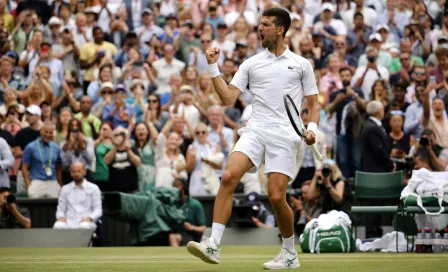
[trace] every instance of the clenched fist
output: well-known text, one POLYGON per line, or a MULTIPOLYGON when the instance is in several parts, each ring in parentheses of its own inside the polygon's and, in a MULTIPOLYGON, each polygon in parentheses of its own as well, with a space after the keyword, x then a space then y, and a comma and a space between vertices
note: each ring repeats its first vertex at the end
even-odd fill
POLYGON ((213 47, 206 50, 206 56, 208 64, 212 64, 216 63, 220 55, 220 49, 215 47, 213 47))

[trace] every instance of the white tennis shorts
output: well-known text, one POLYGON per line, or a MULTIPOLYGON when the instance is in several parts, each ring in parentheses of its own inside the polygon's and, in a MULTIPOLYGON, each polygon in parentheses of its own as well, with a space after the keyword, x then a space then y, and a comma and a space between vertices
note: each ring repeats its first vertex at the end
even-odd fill
POLYGON ((255 166, 249 172, 251 173, 256 172, 262 163, 265 162, 265 175, 275 172, 287 175, 292 180, 295 178, 296 158, 298 148, 301 140, 299 136, 293 132, 292 128, 290 129, 285 129, 285 126, 275 126, 268 127, 260 127, 262 128, 247 127, 241 128, 238 132, 240 138, 236 144, 232 152, 238 151, 246 154, 255 166))

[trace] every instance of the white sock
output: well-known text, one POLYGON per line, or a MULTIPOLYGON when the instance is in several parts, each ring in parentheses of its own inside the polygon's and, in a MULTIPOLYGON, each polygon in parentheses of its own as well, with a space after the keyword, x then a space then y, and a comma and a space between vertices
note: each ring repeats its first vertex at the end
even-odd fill
POLYGON ((295 251, 294 238, 294 236, 293 236, 289 238, 283 238, 282 236, 282 242, 283 240, 282 247, 284 248, 295 251))
POLYGON ((211 239, 212 238, 213 238, 216 244, 219 245, 221 245, 220 244, 224 230, 225 230, 225 225, 218 223, 213 222, 212 227, 211 239))

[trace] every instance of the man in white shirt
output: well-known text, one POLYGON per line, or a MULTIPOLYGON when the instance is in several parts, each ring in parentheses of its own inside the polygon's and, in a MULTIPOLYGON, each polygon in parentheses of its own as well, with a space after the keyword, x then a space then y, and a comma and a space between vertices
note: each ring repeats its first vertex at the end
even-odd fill
POLYGON ((231 58, 235 47, 235 42, 226 39, 227 31, 227 25, 224 23, 219 23, 217 26, 217 35, 216 39, 212 42, 211 46, 219 48, 227 58, 231 58))
POLYGON ((75 24, 76 26, 74 30, 73 28, 73 38, 75 45, 79 48, 80 48, 86 43, 93 40, 92 29, 90 28, 88 29, 86 25, 86 15, 83 13, 77 13, 75 17, 75 24))
POLYGON ((169 85, 171 76, 175 74, 180 75, 182 71, 185 67, 185 63, 175 58, 174 57, 174 48, 172 44, 164 44, 164 57, 152 63, 154 69, 156 73, 157 94, 169 93, 171 90, 170 83, 169 85))
MULTIPOLYGON (((206 33, 203 33, 200 38, 202 45, 202 49, 197 48, 193 48, 193 51, 190 53, 189 58, 189 65, 191 66, 195 66, 198 72, 201 73, 205 72, 207 68, 207 64, 206 55, 205 53, 208 48, 210 48, 213 40, 210 34, 206 33)), ((219 59, 217 63, 221 66, 224 60, 224 56, 222 52, 219 59)))
POLYGON ((359 12, 363 14, 364 18, 365 24, 373 28, 376 26, 377 22, 377 12, 371 8, 369 7, 364 6, 364 0, 355 0, 355 7, 342 13, 341 16, 347 28, 348 29, 352 29, 355 27, 354 24, 354 14, 359 12))
POLYGON ((87 229, 96 230, 96 223, 102 215, 102 210, 101 193, 97 185, 90 182, 85 179, 86 170, 84 166, 81 162, 74 162, 71 167, 71 171, 70 171, 73 181, 70 183, 62 187, 58 201, 56 216, 57 220, 52 228, 59 229, 87 229))
POLYGON ((219 145, 225 157, 222 169, 217 171, 218 176, 221 177, 226 164, 227 164, 227 160, 231 151, 232 151, 234 143, 234 131, 229 128, 224 126, 224 121, 223 116, 224 112, 222 107, 219 105, 214 105, 209 107, 208 111, 209 131, 208 140, 211 142, 219 145))
POLYGON ((366 47, 366 57, 368 61, 366 66, 361 66, 357 68, 354 75, 352 79, 352 85, 359 88, 363 91, 365 99, 368 99, 372 90, 372 86, 377 79, 382 79, 387 81, 389 78, 389 74, 388 69, 378 64, 377 63, 378 54, 378 50, 371 46, 366 47))
POLYGON ((227 85, 221 76, 217 63, 220 53, 219 48, 209 48, 206 53, 208 65, 207 70, 212 78, 215 89, 224 105, 233 105, 238 97, 248 88, 254 97, 253 104, 253 111, 247 126, 239 131, 240 137, 229 157, 228 163, 222 177, 219 190, 215 202, 211 238, 205 237, 200 243, 189 242, 186 249, 193 255, 208 263, 218 264, 220 256, 219 245, 227 222, 231 214, 233 198, 233 193, 244 174, 249 171, 254 172, 265 161, 265 174, 269 176, 268 194, 272 208, 275 212, 283 242, 281 250, 276 258, 263 264, 264 269, 294 269, 300 266, 294 242, 293 214, 286 200, 286 191, 289 181, 294 179, 297 149, 301 139, 294 131, 287 115, 283 100, 284 94, 289 94, 299 109, 304 95, 311 115, 307 136, 304 140, 308 144, 314 144, 319 116, 319 107, 317 98, 318 90, 312 66, 308 60, 291 52, 285 43, 284 38, 291 24, 290 14, 284 8, 271 8, 263 11, 258 30, 261 38, 262 45, 266 50, 248 59, 241 64, 231 83, 227 85))
POLYGON ((153 36, 155 34, 158 38, 159 37, 163 34, 164 34, 164 30, 160 27, 154 24, 153 17, 153 11, 149 8, 144 8, 141 14, 143 25, 135 29, 135 31, 137 34, 140 40, 140 46, 142 50, 145 54, 150 52, 150 48, 147 42, 149 42, 153 36))
POLYGON ((41 42, 40 53, 40 58, 36 58, 32 59, 29 65, 29 75, 27 81, 28 85, 32 81, 34 74, 35 68, 41 65, 50 67, 51 74, 50 81, 53 82, 62 82, 64 78, 64 73, 63 64, 61 60, 52 57, 52 44, 47 41, 41 42))
POLYGON ((342 35, 346 36, 347 34, 347 29, 345 25, 342 20, 332 18, 336 9, 333 4, 329 3, 323 3, 322 8, 321 21, 317 22, 314 26, 314 31, 318 31, 324 35, 326 37, 331 39, 335 35, 331 33, 329 33, 328 29, 324 29, 330 27, 331 27, 334 32, 338 35, 342 35))
MULTIPOLYGON (((183 117, 194 129, 200 123, 200 112, 194 104, 194 94, 191 86, 187 85, 180 86, 180 93, 179 97, 175 100, 175 104, 170 106, 169 111, 171 117, 175 115, 183 117)), ((186 133, 187 131, 183 132, 186 133)))

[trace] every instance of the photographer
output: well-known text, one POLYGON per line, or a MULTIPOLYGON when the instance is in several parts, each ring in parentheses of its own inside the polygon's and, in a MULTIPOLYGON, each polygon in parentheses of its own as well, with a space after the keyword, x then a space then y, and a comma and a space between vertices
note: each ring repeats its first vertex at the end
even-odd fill
POLYGON ((10 194, 10 189, 6 187, 2 187, 0 190, 0 229, 21 228, 31 228, 31 222, 29 218, 29 212, 26 210, 19 209, 15 203, 15 196, 10 194))
POLYGON ((189 184, 185 179, 181 178, 176 178, 173 183, 173 187, 179 189, 180 193, 180 199, 179 203, 178 208, 183 210, 186 220, 181 228, 178 233, 172 233, 169 237, 171 246, 176 247, 180 245, 184 246, 190 241, 194 241, 199 242, 203 233, 206 229, 206 226, 204 210, 202 204, 196 199, 192 197, 189 193, 189 184))
POLYGON ((259 196, 257 192, 253 192, 247 195, 247 204, 252 206, 252 207, 254 211, 254 215, 252 218, 252 220, 256 227, 261 228, 272 228, 276 225, 275 216, 269 211, 266 208, 262 203, 259 196))
MULTIPOLYGON (((423 131, 423 132, 418 145, 420 148, 417 149, 417 156, 423 152, 425 152, 425 157, 427 157, 429 162, 430 167, 436 171, 448 171, 448 149, 443 149, 438 143, 434 133, 431 129, 427 129, 423 131)), ((415 167, 417 167, 417 159, 416 161, 415 167)))
POLYGON ((312 180, 309 191, 310 198, 312 199, 320 195, 320 202, 322 206, 322 213, 326 213, 332 211, 330 210, 346 211, 344 204, 344 199, 345 181, 343 176, 341 172, 336 164, 333 160, 324 160, 322 171, 318 171, 312 180))
POLYGON ((312 181, 308 180, 302 184, 301 188, 300 193, 294 195, 290 197, 290 205, 293 211, 294 217, 294 227, 295 231, 298 235, 302 234, 306 224, 313 219, 318 217, 322 211, 322 207, 319 201, 319 196, 311 196, 310 189, 312 181))

